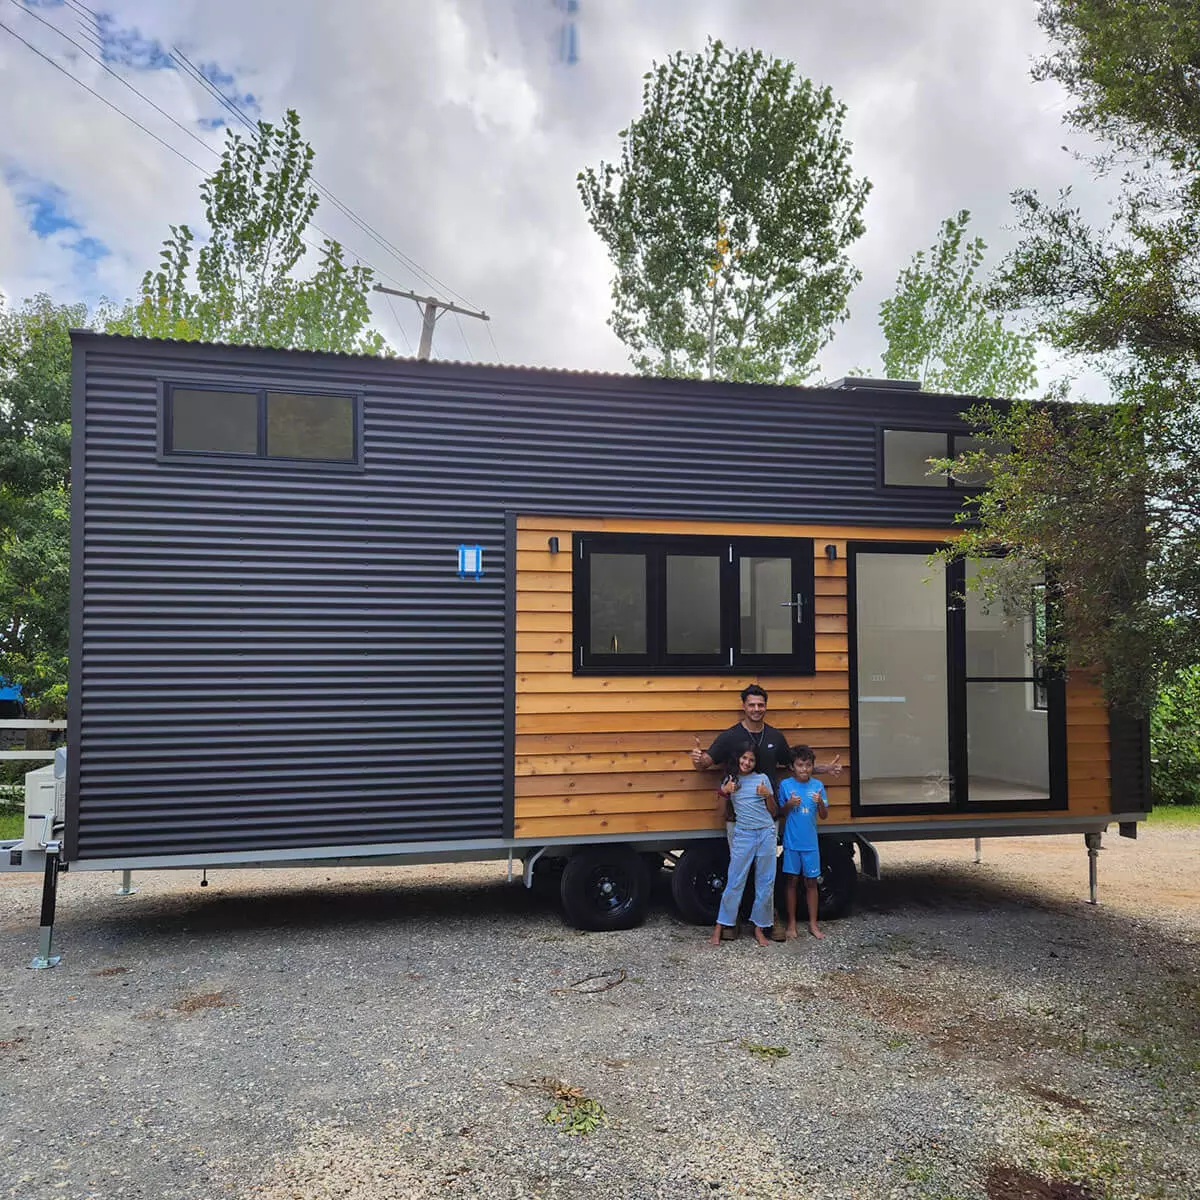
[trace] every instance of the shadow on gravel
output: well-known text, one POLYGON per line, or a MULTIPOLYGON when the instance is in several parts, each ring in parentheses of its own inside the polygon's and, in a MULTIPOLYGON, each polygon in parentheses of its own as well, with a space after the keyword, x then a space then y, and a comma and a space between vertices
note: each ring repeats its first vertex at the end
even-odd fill
POLYGON ((185 928, 188 932, 229 933, 286 929, 298 932, 410 921, 454 925, 467 921, 481 925, 500 925, 536 915, 544 907, 546 919, 559 923, 554 911, 517 885, 487 881, 466 885, 461 882, 406 886, 402 878, 340 884, 335 881, 317 886, 292 886, 282 889, 249 888, 244 885, 212 883, 207 890, 134 899, 134 906, 114 899, 113 906, 89 913, 90 923, 135 928, 161 935, 185 928))
POLYGON ((861 878, 855 906, 861 912, 912 914, 916 912, 954 910, 964 912, 1031 909, 1062 914, 1078 914, 1086 891, 1086 859, 1081 868, 1081 898, 1079 902, 1065 901, 1038 891, 1032 884, 1027 886, 997 878, 970 864, 926 864, 885 869, 882 879, 878 881, 861 878))

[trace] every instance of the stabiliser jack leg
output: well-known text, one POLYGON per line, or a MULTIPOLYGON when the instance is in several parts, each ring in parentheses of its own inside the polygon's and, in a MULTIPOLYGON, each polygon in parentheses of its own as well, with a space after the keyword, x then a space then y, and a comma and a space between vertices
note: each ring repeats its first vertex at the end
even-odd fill
POLYGON ((1102 836, 1100 832, 1084 834, 1089 860, 1089 903, 1095 906, 1098 902, 1098 857, 1102 847, 1102 836))
POLYGON ((41 907, 39 952, 28 965, 30 969, 45 969, 57 966, 61 960, 61 955, 53 955, 51 951, 56 904, 57 878, 60 868, 60 842, 50 842, 46 844, 45 867, 41 907))

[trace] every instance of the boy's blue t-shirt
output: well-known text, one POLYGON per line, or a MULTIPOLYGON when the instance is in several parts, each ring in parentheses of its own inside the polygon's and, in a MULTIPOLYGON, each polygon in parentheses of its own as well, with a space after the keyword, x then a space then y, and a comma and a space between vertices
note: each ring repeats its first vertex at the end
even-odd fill
POLYGON ((738 786, 731 799, 734 809, 737 826, 742 829, 768 828, 774 824, 774 818, 772 818, 764 800, 757 793, 757 787, 761 782, 771 788, 771 782, 765 774, 757 773, 738 777, 738 786))
POLYGON ((824 785, 816 779, 801 782, 792 777, 781 782, 778 800, 781 811, 784 815, 782 843, 785 849, 799 851, 818 850, 817 822, 818 806, 825 797, 824 785), (800 803, 796 808, 786 809, 785 805, 797 795, 800 799, 800 803))

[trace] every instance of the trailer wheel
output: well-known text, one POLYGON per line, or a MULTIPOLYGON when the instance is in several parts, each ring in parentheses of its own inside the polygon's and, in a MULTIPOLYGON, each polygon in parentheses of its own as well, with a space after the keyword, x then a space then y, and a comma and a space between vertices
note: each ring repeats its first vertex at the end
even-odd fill
POLYGON ((630 928, 640 923, 646 915, 650 891, 649 872, 641 855, 627 846, 602 846, 583 848, 569 858, 562 874, 560 893, 563 910, 568 922, 577 928, 595 931, 606 931, 630 928))
POLYGON ((673 899, 683 919, 696 924, 714 924, 717 918, 722 893, 726 885, 729 862, 729 851, 726 839, 696 842, 684 850, 673 870, 671 883, 673 899))
POLYGON ((850 843, 821 838, 820 845, 822 875, 818 887, 818 914, 821 919, 835 919, 849 914, 853 906, 857 880, 857 870, 853 855, 853 848, 850 843))

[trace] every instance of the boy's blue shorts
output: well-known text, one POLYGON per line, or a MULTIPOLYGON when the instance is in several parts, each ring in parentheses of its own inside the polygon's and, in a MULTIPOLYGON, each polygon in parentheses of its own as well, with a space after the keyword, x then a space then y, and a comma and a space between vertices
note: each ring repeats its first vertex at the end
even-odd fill
POLYGON ((814 879, 820 877, 820 855, 818 850, 791 850, 785 847, 782 854, 782 873, 789 875, 798 875, 803 874, 806 879, 814 879))

